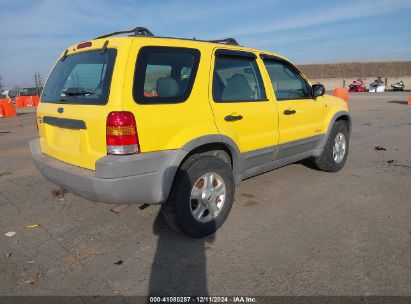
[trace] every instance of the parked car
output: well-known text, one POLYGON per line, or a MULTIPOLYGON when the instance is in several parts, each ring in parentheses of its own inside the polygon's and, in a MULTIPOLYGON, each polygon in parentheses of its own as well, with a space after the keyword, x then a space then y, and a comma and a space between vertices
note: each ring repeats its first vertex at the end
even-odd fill
POLYGON ((365 84, 361 78, 357 78, 359 79, 353 81, 352 84, 349 85, 349 92, 365 92, 366 90, 365 84))
POLYGON ((384 82, 381 77, 378 77, 374 82, 369 85, 369 92, 376 92, 374 93, 384 92, 385 90, 385 86, 384 82))
POLYGON ((37 96, 41 94, 43 87, 28 87, 20 90, 18 95, 21 96, 37 96))
POLYGON ((213 233, 223 224, 233 205, 235 186, 245 179, 306 158, 313 158, 319 169, 330 172, 337 172, 346 164, 351 126, 348 105, 341 99, 326 95, 324 85, 311 83, 290 61, 280 55, 239 46, 234 38, 212 41, 154 37, 145 27, 109 34, 69 47, 57 61, 45 85, 37 111, 37 120, 40 137, 30 142, 31 153, 36 167, 49 180, 73 193, 90 200, 118 204, 163 204, 161 212, 171 227, 193 237, 203 237, 213 233), (132 35, 128 37, 114 37, 120 33, 132 35))
POLYGON ((404 82, 402 80, 392 85, 391 86, 394 92, 395 91, 403 91, 405 86, 404 82))

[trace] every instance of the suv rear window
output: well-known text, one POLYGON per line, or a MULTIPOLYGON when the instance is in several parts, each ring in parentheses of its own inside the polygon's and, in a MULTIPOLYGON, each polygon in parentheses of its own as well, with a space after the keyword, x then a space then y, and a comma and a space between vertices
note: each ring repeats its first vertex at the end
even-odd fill
POLYGON ((108 49, 102 54, 100 50, 84 52, 67 56, 64 60, 60 60, 55 66, 50 75, 44 88, 41 99, 42 102, 49 103, 83 104, 92 105, 103 105, 107 103, 116 53, 116 49, 108 49))
POLYGON ((153 47, 149 46, 141 48, 137 59, 134 80, 133 96, 136 102, 140 104, 156 104, 177 103, 184 102, 190 95, 194 82, 198 66, 200 56, 200 52, 196 49, 172 47, 153 47))

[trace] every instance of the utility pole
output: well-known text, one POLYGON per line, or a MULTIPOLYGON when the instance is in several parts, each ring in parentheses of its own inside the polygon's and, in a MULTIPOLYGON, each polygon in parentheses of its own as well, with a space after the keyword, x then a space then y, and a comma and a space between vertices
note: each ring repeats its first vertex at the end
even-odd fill
POLYGON ((4 90, 3 89, 2 80, 2 75, 0 75, 0 91, 4 90))
POLYGON ((37 80, 38 78, 38 84, 40 88, 43 86, 42 79, 40 74, 38 71, 37 76, 38 74, 37 80))
POLYGON ((38 82, 37 77, 37 73, 36 71, 34 76, 35 84, 37 94, 38 96, 38 82))
POLYGON ((40 96, 40 89, 42 85, 42 80, 39 72, 36 72, 34 76, 35 80, 35 84, 36 90, 37 95, 40 96))

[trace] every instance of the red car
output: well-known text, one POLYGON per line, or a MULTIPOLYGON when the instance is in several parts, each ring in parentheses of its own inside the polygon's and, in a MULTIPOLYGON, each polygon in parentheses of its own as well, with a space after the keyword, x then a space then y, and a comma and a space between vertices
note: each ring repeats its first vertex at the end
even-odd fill
POLYGON ((352 84, 349 85, 349 92, 365 92, 366 88, 362 79, 359 78, 359 79, 353 81, 352 84))

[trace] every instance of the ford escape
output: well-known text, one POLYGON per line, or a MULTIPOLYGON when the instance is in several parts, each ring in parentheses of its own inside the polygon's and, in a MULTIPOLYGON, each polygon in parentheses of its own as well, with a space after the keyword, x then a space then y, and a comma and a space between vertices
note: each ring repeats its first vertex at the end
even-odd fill
POLYGON ((313 84, 291 63, 280 55, 239 46, 233 38, 211 41, 156 37, 148 29, 140 27, 130 31, 117 32, 71 46, 63 52, 53 68, 45 85, 37 111, 39 138, 30 142, 31 153, 36 167, 47 179, 73 193, 90 200, 119 204, 162 204, 161 212, 171 227, 192 237, 203 237, 214 232, 223 224, 233 204, 235 188, 242 180, 306 158, 312 158, 319 169, 334 173, 342 168, 347 158, 351 125, 347 103, 335 97, 324 95, 326 89, 320 84, 313 84), (125 38, 119 34, 131 34, 125 38))

